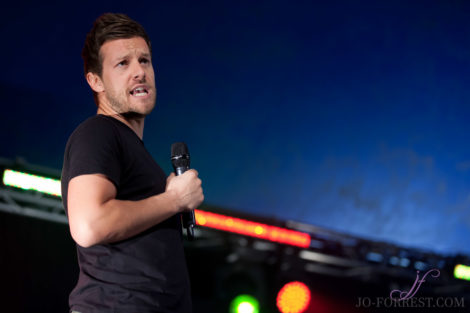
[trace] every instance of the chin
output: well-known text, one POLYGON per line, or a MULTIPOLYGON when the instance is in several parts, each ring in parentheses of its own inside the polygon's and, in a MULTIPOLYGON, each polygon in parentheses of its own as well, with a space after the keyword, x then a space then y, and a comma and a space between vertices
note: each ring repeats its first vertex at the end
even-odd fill
POLYGON ((153 111, 154 107, 155 106, 153 106, 139 110, 136 110, 136 113, 143 115, 141 116, 146 116, 150 114, 153 111))
POLYGON ((150 114, 153 110, 155 106, 154 100, 152 103, 141 103, 132 107, 129 108, 129 112, 134 112, 132 113, 143 115, 141 116, 146 116, 150 114))

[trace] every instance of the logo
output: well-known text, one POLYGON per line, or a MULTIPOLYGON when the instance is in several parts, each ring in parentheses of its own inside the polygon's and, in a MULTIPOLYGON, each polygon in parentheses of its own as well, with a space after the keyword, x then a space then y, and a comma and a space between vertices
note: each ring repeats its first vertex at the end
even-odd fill
POLYGON ((425 282, 425 278, 430 274, 432 278, 433 277, 436 278, 440 276, 440 271, 437 269, 432 269, 425 273, 421 279, 419 279, 419 271, 417 271, 417 275, 413 285, 409 291, 393 290, 390 293, 390 298, 399 301, 401 301, 412 298, 416 293, 424 282, 425 282), (398 293, 398 297, 396 296, 398 293))
POLYGON ((421 278, 418 270, 414 284, 409 291, 393 290, 390 292, 389 297, 359 297, 358 302, 355 307, 370 308, 372 307, 379 308, 383 307, 388 308, 453 308, 457 307, 461 308, 465 307, 465 301, 464 297, 459 298, 455 297, 440 297, 436 298, 432 297, 414 297, 428 276, 435 278, 440 277, 440 271, 437 269, 431 269, 425 273, 421 278))

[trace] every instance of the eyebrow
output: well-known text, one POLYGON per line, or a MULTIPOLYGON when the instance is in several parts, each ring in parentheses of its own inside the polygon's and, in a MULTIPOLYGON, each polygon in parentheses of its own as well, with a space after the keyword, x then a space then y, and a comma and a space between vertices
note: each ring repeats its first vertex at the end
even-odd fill
MULTIPOLYGON (((126 55, 122 55, 115 58, 114 59, 113 61, 116 62, 127 58, 131 55, 129 54, 124 54, 126 55)), ((146 52, 142 53, 138 56, 139 58, 142 57, 151 58, 151 54, 146 52)))

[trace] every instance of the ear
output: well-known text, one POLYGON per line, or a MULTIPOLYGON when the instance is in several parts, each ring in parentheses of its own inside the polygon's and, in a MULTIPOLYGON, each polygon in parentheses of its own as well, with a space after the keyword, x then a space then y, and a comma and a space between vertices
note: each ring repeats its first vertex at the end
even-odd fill
POLYGON ((92 72, 88 72, 86 75, 86 79, 88 83, 92 90, 98 93, 104 91, 104 87, 103 83, 101 79, 97 74, 92 72))

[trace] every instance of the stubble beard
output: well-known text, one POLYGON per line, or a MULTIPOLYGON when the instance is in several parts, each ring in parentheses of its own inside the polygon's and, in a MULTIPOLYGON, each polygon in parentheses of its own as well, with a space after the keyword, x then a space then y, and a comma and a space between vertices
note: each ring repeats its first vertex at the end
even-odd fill
POLYGON ((152 101, 152 104, 150 105, 150 109, 143 111, 145 112, 140 112, 136 109, 132 107, 131 103, 126 99, 125 100, 125 95, 121 97, 118 96, 113 93, 107 92, 106 97, 110 105, 114 111, 123 116, 137 118, 144 117, 150 114, 153 109, 155 105, 156 99, 156 94, 148 101, 152 101))

